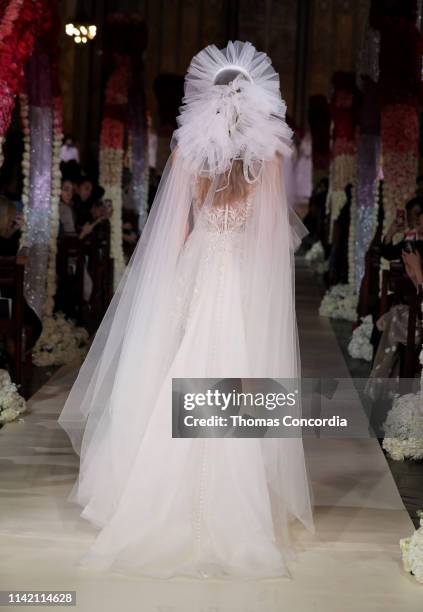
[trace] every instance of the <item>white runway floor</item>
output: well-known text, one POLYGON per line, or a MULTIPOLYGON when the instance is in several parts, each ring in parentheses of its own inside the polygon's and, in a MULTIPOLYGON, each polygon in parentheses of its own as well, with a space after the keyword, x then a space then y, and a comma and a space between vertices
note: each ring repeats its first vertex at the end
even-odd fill
MULTIPOLYGON (((175 579, 171 581, 148 580, 109 574, 102 579, 74 568, 74 564, 95 537, 95 530, 79 516, 78 507, 65 502, 77 470, 77 461, 65 435, 55 423, 75 374, 75 368, 63 368, 30 401, 30 410, 23 422, 11 424, 0 431, 0 589, 35 590, 77 590, 77 609, 86 612, 106 611, 175 612, 372 612, 421 612, 423 608, 423 588, 402 571, 398 540, 412 533, 413 525, 402 503, 382 452, 376 440, 306 440, 305 445, 312 478, 316 507, 315 514, 317 533, 314 538, 297 529, 298 558, 291 566, 292 578, 255 581, 232 581, 175 579)), ((310 272, 299 263, 297 277, 297 303, 304 376, 349 376, 329 321, 318 317, 319 296, 310 272)))

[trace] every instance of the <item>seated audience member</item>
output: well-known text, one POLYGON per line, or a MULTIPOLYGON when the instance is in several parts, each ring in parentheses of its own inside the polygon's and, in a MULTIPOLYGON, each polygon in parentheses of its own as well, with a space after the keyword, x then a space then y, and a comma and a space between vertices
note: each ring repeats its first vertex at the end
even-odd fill
MULTIPOLYGON (((0 196, 0 257, 11 257, 16 256, 19 250, 19 245, 23 220, 22 215, 16 214, 16 209, 14 204, 4 196, 0 196)), ((30 341, 27 346, 28 349, 34 345, 41 333, 42 327, 40 319, 25 301, 23 309, 23 316, 25 325, 31 329, 30 341)), ((0 288, 1 297, 13 298, 13 289, 5 288, 0 288)), ((13 344, 7 342, 7 352, 12 355, 14 350, 13 344)))
POLYGON ((91 220, 90 215, 90 209, 97 196, 94 192, 94 185, 92 180, 86 176, 79 179, 74 195, 74 204, 75 222, 78 227, 82 227, 87 222, 91 220))
POLYGON ((423 210, 423 197, 416 197, 406 203, 405 212, 405 217, 397 215, 388 230, 382 242, 381 251, 381 256, 388 260, 400 260, 404 245, 407 238, 407 234, 416 232, 419 218, 423 210), (395 237, 400 239, 395 241, 395 237))
POLYGON ((21 234, 21 227, 23 220, 22 215, 17 215, 15 205, 4 196, 0 196, 0 256, 15 256, 19 249, 19 245, 21 234))
POLYGON ((128 262, 134 251, 139 237, 138 224, 138 215, 133 211, 126 209, 122 209, 122 242, 125 261, 128 262))
POLYGON ((303 220, 303 222, 309 232, 308 241, 312 243, 317 240, 321 240, 323 236, 326 210, 326 203, 328 188, 328 178, 322 178, 313 190, 309 202, 309 208, 307 213, 303 220))
POLYGON ((419 295, 423 294, 423 268, 422 264, 423 258, 423 210, 418 217, 416 228, 417 239, 413 242, 405 243, 402 253, 402 259, 404 263, 406 273, 415 286, 419 295))
POLYGON ((77 225, 75 206, 72 183, 68 180, 63 180, 59 209, 59 214, 61 229, 60 235, 76 235, 82 240, 89 235, 97 224, 103 221, 110 216, 105 209, 101 207, 102 214, 95 213, 95 219, 92 215, 92 205, 86 219, 82 226, 77 225))
MULTIPOLYGON (((409 307, 407 303, 401 303, 393 306, 377 320, 376 327, 382 333, 367 386, 367 394, 374 399, 381 398, 386 390, 391 389, 390 385, 384 384, 382 379, 394 379, 399 376, 400 364, 400 357, 398 349, 400 344, 406 346, 408 333, 408 327, 409 307)), ((416 239, 412 241, 403 240, 396 245, 392 245, 391 251, 392 259, 402 259, 407 274, 420 294, 423 290, 423 271, 422 267, 423 251, 423 210, 417 216, 410 220, 415 231, 416 239)), ((416 344, 420 343, 422 335, 421 322, 418 321, 416 332, 416 344)), ((415 208, 414 203, 410 208, 415 208)), ((397 391, 394 386, 392 391, 397 391)))
POLYGON ((75 234, 76 232, 74 213, 73 188, 72 182, 67 179, 62 181, 62 186, 59 207, 60 230, 62 234, 75 234))

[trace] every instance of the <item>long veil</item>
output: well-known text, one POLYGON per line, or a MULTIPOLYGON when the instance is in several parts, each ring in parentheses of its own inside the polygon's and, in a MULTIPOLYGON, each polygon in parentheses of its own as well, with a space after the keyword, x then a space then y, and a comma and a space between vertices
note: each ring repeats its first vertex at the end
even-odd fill
MULTIPOLYGON (((273 148, 272 155, 263 156, 250 188, 251 211, 238 244, 242 263, 239 281, 239 290, 246 359, 241 362, 231 359, 231 351, 236 351, 228 338, 228 345, 220 348, 221 360, 216 360, 212 369, 207 361, 200 359, 214 340, 212 328, 190 372, 174 365, 184 332, 184 311, 193 298, 194 280, 199 274, 198 264, 203 247, 205 225, 218 197, 217 185, 222 175, 219 171, 214 173, 200 210, 194 209, 199 172, 181 146, 178 132, 175 139, 177 143, 168 160, 145 228, 71 390, 59 419, 80 458, 80 473, 69 498, 84 507, 83 515, 102 528, 111 522, 134 474, 136 460, 145 450, 145 473, 154 472, 158 461, 169 464, 166 469, 172 470, 172 485, 167 491, 169 507, 172 498, 180 497, 189 478, 197 440, 178 440, 171 437, 171 407, 170 384, 172 376, 199 377, 294 378, 300 376, 300 367, 294 293, 294 250, 301 240, 304 228, 288 208, 283 181, 283 155, 288 151, 273 148), (167 399, 160 439, 152 440, 154 415, 163 396, 167 399), (183 449, 187 460, 177 468, 172 463, 172 452, 183 449), (187 282, 181 283, 181 260, 187 282)), ((310 491, 301 438, 259 440, 269 486, 285 519, 296 518, 313 531, 310 491)))

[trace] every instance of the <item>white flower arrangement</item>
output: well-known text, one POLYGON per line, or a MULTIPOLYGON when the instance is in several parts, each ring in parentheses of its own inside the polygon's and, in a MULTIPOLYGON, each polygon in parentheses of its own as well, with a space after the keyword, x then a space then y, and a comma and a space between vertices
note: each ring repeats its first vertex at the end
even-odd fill
POLYGON ((323 247, 321 241, 316 241, 312 246, 305 254, 305 261, 316 273, 320 274, 324 274, 328 269, 329 264, 328 260, 325 260, 325 255, 323 247))
POLYGON ((311 265, 316 262, 324 260, 324 250, 321 241, 316 241, 312 246, 305 254, 305 261, 311 265))
POLYGON ((16 420, 26 409, 26 403, 24 398, 19 393, 16 384, 13 383, 7 370, 1 369, 0 372, 0 424, 2 424, 16 420))
POLYGON ((391 410, 389 411, 383 427, 385 434, 383 442, 383 447, 392 459, 399 461, 410 459, 416 460, 423 459, 423 402, 422 391, 412 395, 412 393, 401 396, 396 395, 391 410))
POLYGON ((352 336, 347 349, 350 356, 356 359, 362 359, 371 363, 373 354, 373 348, 370 342, 370 339, 373 328, 373 320, 371 315, 368 315, 362 319, 360 325, 353 330, 352 336))
POLYGON ((75 326, 73 322, 66 319, 64 313, 60 312, 44 319, 42 333, 33 350, 33 363, 37 366, 47 366, 68 364, 75 359, 84 357, 86 353, 86 349, 89 339, 89 334, 84 328, 75 326))
POLYGON ((357 318, 357 313, 358 297, 353 286, 348 284, 339 284, 330 288, 323 297, 319 310, 319 315, 337 319, 342 319, 350 321, 355 321, 357 318))
POLYGON ((402 554, 403 567, 405 571, 412 574, 418 582, 423 584, 423 511, 418 511, 417 514, 420 520, 419 528, 415 530, 411 537, 404 538, 400 540, 400 546, 402 554))

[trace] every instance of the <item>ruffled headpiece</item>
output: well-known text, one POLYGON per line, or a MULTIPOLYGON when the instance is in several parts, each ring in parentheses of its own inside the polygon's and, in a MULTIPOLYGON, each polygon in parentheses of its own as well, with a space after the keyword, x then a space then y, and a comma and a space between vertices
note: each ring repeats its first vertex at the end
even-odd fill
POLYGON ((213 176, 230 170, 234 159, 243 159, 245 177, 250 183, 255 180, 264 161, 272 159, 277 152, 287 156, 291 154, 292 131, 285 121, 286 105, 281 96, 278 75, 275 71, 268 56, 262 52, 258 52, 250 42, 228 42, 228 47, 220 50, 214 45, 210 45, 197 54, 192 60, 185 79, 185 93, 175 136, 180 153, 192 172, 205 176, 213 176), (222 80, 228 84, 218 84, 222 80))

